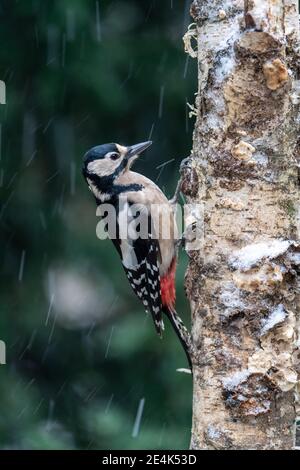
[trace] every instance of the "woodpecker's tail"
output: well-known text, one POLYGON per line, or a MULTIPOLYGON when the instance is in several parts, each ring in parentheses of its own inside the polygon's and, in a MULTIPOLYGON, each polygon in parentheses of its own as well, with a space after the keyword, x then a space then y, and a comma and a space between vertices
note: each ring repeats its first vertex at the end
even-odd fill
POLYGON ((161 279, 161 293, 162 309, 169 319, 183 347, 187 357, 190 366, 191 372, 193 372, 192 365, 191 357, 192 347, 192 342, 190 334, 184 325, 181 319, 178 315, 175 309, 175 300, 176 296, 175 285, 176 261, 176 257, 174 257, 169 269, 167 273, 161 279))
POLYGON ((189 363, 190 369, 193 374, 193 367, 191 357, 192 346, 192 342, 190 334, 184 325, 181 319, 177 313, 174 307, 170 306, 163 306, 163 310, 169 319, 176 333, 176 334, 182 345, 189 363))

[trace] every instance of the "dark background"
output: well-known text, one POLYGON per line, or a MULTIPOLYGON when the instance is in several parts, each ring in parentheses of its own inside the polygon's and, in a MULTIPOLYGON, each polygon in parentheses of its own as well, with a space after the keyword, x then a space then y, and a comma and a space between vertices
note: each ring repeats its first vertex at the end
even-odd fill
MULTIPOLYGON (((184 449, 188 447, 191 427, 192 383, 190 376, 176 372, 177 367, 187 367, 185 356, 168 324, 163 342, 156 336, 153 325, 129 288, 117 254, 109 241, 101 241, 96 238, 96 207, 81 174, 82 155, 92 146, 111 141, 130 145, 151 138, 155 142, 135 168, 153 179, 171 196, 175 188, 180 160, 188 155, 191 147, 193 122, 188 119, 187 101, 193 104, 196 87, 196 65, 183 52, 182 37, 189 23, 189 0, 98 0, 10 0, 0 2, 0 78, 6 82, 7 104, 0 106, 1 139, 0 158, 1 289, 0 338, 7 344, 7 365, 0 366, 0 447, 30 449, 167 449, 184 449), (145 403, 137 436, 132 436, 138 407, 145 403)), ((187 260, 182 252, 177 276, 178 290, 177 308, 189 325, 189 308, 184 296, 183 281, 187 260)))

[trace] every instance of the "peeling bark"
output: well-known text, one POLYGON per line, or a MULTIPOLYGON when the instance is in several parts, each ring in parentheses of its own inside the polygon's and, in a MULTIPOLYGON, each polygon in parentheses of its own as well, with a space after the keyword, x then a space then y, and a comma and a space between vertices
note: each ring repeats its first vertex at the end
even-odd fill
POLYGON ((296 0, 193 0, 191 13, 196 25, 190 28, 185 40, 186 51, 197 57, 199 69, 199 84, 196 102, 197 114, 192 155, 184 169, 182 188, 189 203, 203 204, 203 221, 204 232, 200 250, 189 252, 191 259, 186 277, 186 291, 192 307, 192 335, 201 360, 211 362, 204 368, 195 358, 194 379, 193 425, 191 448, 196 449, 291 449, 294 445, 295 417, 299 415, 296 391, 299 378, 299 273, 300 267, 299 224, 299 105, 300 101, 298 8, 296 0), (197 51, 191 48, 193 36, 197 44, 197 51))

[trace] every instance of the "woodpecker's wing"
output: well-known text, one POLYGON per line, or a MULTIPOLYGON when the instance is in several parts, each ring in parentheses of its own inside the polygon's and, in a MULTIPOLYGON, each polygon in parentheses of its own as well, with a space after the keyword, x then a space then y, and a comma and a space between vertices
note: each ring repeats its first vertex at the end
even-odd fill
POLYGON ((159 262, 160 254, 158 239, 152 238, 151 227, 151 219, 149 216, 148 233, 148 238, 138 238, 134 240, 128 239, 120 239, 112 240, 121 257, 123 266, 128 279, 133 290, 137 296, 143 303, 145 310, 151 314, 154 322, 157 333, 161 336, 164 328, 162 317, 162 308, 160 288, 159 262))
POLYGON ((160 285, 159 270, 157 262, 157 252, 158 248, 157 243, 149 240, 147 244, 148 254, 133 270, 123 265, 131 286, 136 295, 143 303, 144 307, 147 312, 151 313, 157 333, 161 336, 164 328, 162 317, 162 309, 160 291, 160 285))

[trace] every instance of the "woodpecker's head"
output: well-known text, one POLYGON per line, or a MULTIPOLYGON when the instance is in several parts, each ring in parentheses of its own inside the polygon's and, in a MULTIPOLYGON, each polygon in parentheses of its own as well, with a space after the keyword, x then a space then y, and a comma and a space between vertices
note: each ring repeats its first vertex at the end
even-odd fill
POLYGON ((153 143, 149 141, 127 147, 114 143, 105 144, 94 147, 85 154, 83 164, 83 173, 86 178, 88 178, 93 175, 99 178, 108 178, 113 181, 114 178, 118 176, 123 172, 129 170, 132 164, 138 156, 153 143))

